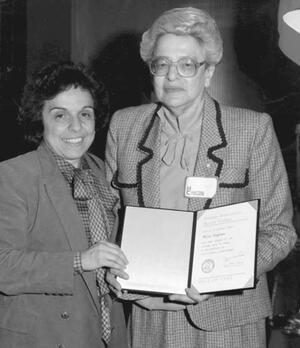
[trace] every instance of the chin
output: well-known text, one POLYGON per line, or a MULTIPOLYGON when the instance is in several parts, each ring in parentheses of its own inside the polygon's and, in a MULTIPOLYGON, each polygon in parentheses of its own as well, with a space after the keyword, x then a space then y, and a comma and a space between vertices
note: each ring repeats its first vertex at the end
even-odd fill
POLYGON ((86 149, 85 151, 81 150, 82 151, 65 151, 64 153, 64 157, 69 160, 77 160, 81 158, 86 152, 86 149))
POLYGON ((181 108, 184 104, 177 102, 178 103, 174 102, 169 102, 164 104, 166 105, 166 106, 171 109, 177 108, 181 108))
POLYGON ((182 97, 172 97, 168 98, 163 99, 165 100, 165 104, 168 105, 172 106, 173 107, 181 106, 182 105, 184 101, 182 97))

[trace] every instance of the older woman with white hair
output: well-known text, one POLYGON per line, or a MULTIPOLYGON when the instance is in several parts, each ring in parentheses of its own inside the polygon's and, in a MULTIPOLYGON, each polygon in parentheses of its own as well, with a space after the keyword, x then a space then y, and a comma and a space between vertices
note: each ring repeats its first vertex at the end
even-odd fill
MULTIPOLYGON (((166 208, 193 211, 260 198, 261 200, 257 257, 257 280, 255 288, 242 291, 238 293, 200 294, 193 288, 186 289, 186 295, 170 295, 166 298, 160 297, 148 297, 134 301, 130 321, 131 346, 137 348, 201 347, 210 348, 261 348, 266 346, 265 319, 271 312, 266 273, 287 255, 294 245, 296 237, 292 223, 292 206, 286 171, 271 119, 268 115, 249 110, 221 105, 208 94, 206 89, 209 85, 216 66, 222 56, 222 40, 214 19, 207 13, 199 9, 189 7, 174 9, 164 12, 143 35, 140 50, 141 56, 148 65, 153 78, 153 84, 157 102, 117 111, 112 118, 108 134, 106 156, 107 177, 125 205, 166 208), (204 189, 185 196, 186 177, 193 177, 204 189), (216 184, 215 194, 211 195, 204 187, 208 177, 216 184)), ((111 275, 108 280, 119 292, 120 286, 111 275)), ((125 273, 111 269, 112 274, 125 277, 125 273)))

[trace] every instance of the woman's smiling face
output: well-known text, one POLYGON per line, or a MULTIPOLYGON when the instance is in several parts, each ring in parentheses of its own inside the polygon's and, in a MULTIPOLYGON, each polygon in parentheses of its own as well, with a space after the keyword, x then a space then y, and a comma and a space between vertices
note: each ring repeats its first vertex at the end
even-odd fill
POLYGON ((94 102, 90 92, 79 87, 71 87, 58 94, 52 99, 45 101, 42 112, 42 116, 44 129, 43 137, 46 142, 57 154, 76 167, 78 167, 81 158, 93 142, 95 135, 95 125, 94 102))

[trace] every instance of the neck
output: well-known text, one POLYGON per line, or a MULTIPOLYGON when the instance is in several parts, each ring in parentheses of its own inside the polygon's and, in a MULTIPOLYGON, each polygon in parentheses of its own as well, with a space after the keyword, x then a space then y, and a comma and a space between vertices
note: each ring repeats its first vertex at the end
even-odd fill
POLYGON ((80 168, 81 166, 81 159, 77 159, 73 160, 65 159, 65 161, 69 163, 75 167, 76 168, 80 168))
POLYGON ((164 109, 173 117, 177 118, 181 117, 185 117, 185 115, 189 115, 193 113, 194 114, 195 113, 199 114, 201 113, 203 108, 204 100, 203 98, 200 99, 196 101, 192 104, 187 106, 176 107, 174 108, 164 105, 164 109))

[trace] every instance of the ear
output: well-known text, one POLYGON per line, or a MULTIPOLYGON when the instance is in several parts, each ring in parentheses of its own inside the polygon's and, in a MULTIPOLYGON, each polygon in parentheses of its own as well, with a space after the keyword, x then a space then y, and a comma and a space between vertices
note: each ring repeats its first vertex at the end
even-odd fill
POLYGON ((209 87, 211 79, 214 73, 215 69, 215 65, 209 65, 205 70, 205 86, 206 88, 209 87))

